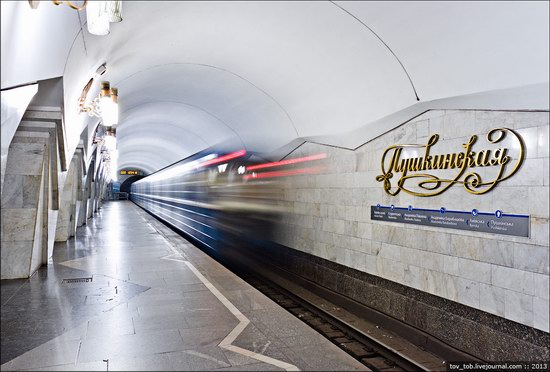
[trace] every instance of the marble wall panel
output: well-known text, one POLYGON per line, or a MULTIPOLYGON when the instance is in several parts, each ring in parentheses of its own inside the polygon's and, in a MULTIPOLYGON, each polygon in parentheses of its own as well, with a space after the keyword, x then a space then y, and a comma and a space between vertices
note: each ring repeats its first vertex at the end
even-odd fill
POLYGON ((475 308, 479 308, 480 300, 480 290, 479 288, 480 284, 478 281, 470 280, 462 278, 456 278, 457 297, 456 301, 461 303, 475 308))
POLYGON ((490 264, 473 260, 458 258, 458 262, 459 276, 463 278, 478 281, 484 283, 491 284, 491 266, 490 264))
POLYGON ((480 309, 493 314, 503 317, 505 316, 505 295, 506 291, 505 289, 494 286, 488 284, 480 283, 480 309))
POLYGON ((550 278, 548 275, 540 274, 534 274, 535 292, 535 296, 544 299, 550 299, 550 278))
POLYGON ((535 297, 533 299, 533 309, 534 327, 549 332, 549 321, 550 313, 549 300, 541 298, 535 297))
POLYGON ((37 212, 36 208, 20 208, 16 209, 2 209, 2 242, 28 241, 32 241, 34 237, 34 229, 37 216, 37 212))
POLYGON ((33 244, 33 240, 28 240, 26 241, 3 241, 1 251, 1 263, 2 261, 1 276, 2 280, 5 279, 27 278, 30 274, 30 266, 33 244))
MULTIPOLYGON (((549 320, 541 312, 548 300, 549 246, 549 209, 548 140, 549 112, 507 112, 472 110, 436 110, 427 112, 412 121, 361 146, 353 151, 306 143, 288 157, 302 156, 323 152, 327 154, 331 168, 323 173, 315 176, 288 178, 284 186, 285 202, 290 202, 291 213, 306 216, 318 212, 309 204, 319 201, 318 215, 319 223, 306 224, 302 218, 299 223, 291 219, 282 231, 280 241, 291 231, 299 235, 301 229, 312 229, 307 234, 311 239, 304 242, 320 248, 311 251, 318 255, 411 287, 424 290, 439 296, 540 329, 547 330, 549 320), (499 147, 487 143, 486 136, 490 130, 504 127, 514 129, 522 135, 527 146, 526 159, 516 175, 502 182, 491 192, 481 195, 470 194, 460 185, 455 185, 438 197, 420 198, 402 192, 396 196, 388 196, 375 178, 380 172, 380 158, 386 147, 394 144, 415 143, 424 144, 432 133, 441 134, 433 153, 460 151, 464 142, 473 134, 478 135, 477 149, 499 147), (526 238, 374 221, 370 220, 370 206, 378 203, 437 209, 443 206, 449 209, 491 211, 499 209, 509 213, 531 214, 531 234, 526 238)), ((494 177, 497 169, 473 168, 486 180, 494 177)), ((453 176, 456 172, 444 170, 441 175, 453 176)), ((501 146, 509 145, 513 142, 510 135, 501 146)))
POLYGON ((529 201, 529 213, 535 217, 548 218, 549 212, 549 204, 542 202, 549 199, 549 192, 550 188, 543 186, 538 187, 528 187, 529 201))
POLYGON ((543 186, 544 179, 542 174, 544 162, 544 159, 540 158, 526 158, 524 162, 521 167, 521 173, 518 173, 518 177, 513 177, 507 180, 505 184, 502 185, 503 187, 518 186, 524 187, 529 186, 543 186))
POLYGON ((32 143, 34 144, 27 143, 13 142, 10 146, 8 161, 6 168, 6 174, 19 175, 41 175, 42 169, 42 163, 36 161, 37 157, 43 156, 46 146, 41 143, 32 143), (18 161, 9 161, 10 156, 18 161))
POLYGON ((527 127, 529 128, 518 129, 516 130, 518 134, 520 134, 525 144, 526 148, 526 156, 530 159, 539 158, 538 152, 539 144, 539 127, 527 127))
POLYGON ((514 243, 507 241, 501 241, 490 239, 480 239, 480 244, 478 253, 478 257, 480 261, 508 267, 513 267, 514 257, 514 243))
POLYGON ((458 276, 460 275, 459 266, 459 260, 463 260, 462 259, 454 256, 444 255, 443 256, 443 272, 451 275, 458 276))
POLYGON ((48 234, 47 255, 44 259, 45 262, 48 262, 51 257, 52 257, 55 240, 59 210, 48 210, 48 224, 47 222, 48 230, 48 234))
POLYGON ((47 236, 44 235, 45 230, 47 234, 47 225, 46 230, 44 229, 46 221, 44 219, 45 211, 47 214, 47 202, 44 200, 47 195, 45 194, 44 181, 45 174, 41 178, 39 183, 37 209, 34 233, 34 238, 30 266, 30 270, 29 277, 43 264, 43 252, 47 250, 47 236))
POLYGON ((427 120, 421 120, 416 122, 416 137, 419 141, 424 138, 429 136, 430 132, 429 124, 429 120, 425 119, 427 120))
POLYGON ((42 189, 44 186, 42 182, 43 175, 24 175, 22 185, 23 208, 36 208, 39 202, 42 189))
POLYGON ((76 230, 76 225, 75 221, 76 217, 76 202, 78 191, 78 168, 81 164, 80 156, 81 152, 76 151, 72 159, 65 179, 63 190, 61 194, 59 210, 56 231, 55 241, 61 242, 67 240, 74 235, 74 231, 76 230))
POLYGON ((6 178, 5 191, 2 195, 2 237, 2 264, 1 275, 2 279, 13 278, 27 278, 42 264, 42 249, 44 245, 44 209, 47 205, 44 200, 49 196, 44 186, 44 179, 49 176, 43 171, 48 158, 48 134, 40 133, 34 138, 30 132, 17 132, 13 139, 9 149, 6 167, 6 178))
POLYGON ((492 265, 491 278, 491 284, 500 287, 524 293, 530 295, 534 295, 534 274, 531 272, 510 268, 494 265, 492 265))
POLYGON ((481 240, 478 238, 473 236, 459 235, 451 235, 451 243, 454 254, 459 257, 475 260, 479 259, 479 253, 481 244, 481 240))
POLYGON ((526 271, 547 274, 549 274, 549 251, 548 247, 536 245, 518 243, 514 243, 514 268, 526 271))
MULTIPOLYGON (((531 296, 518 292, 509 290, 505 290, 505 318, 530 326, 533 326, 534 320, 533 304, 534 298, 531 296)), ((541 320, 539 317, 539 321, 541 320)))
POLYGON ((546 246, 550 240, 549 236, 550 232, 549 226, 550 226, 548 218, 543 218, 531 217, 531 239, 534 243, 534 244, 546 246))
MULTIPOLYGON (((424 273, 426 270, 414 265, 405 265, 404 271, 403 284, 417 289, 421 289, 422 285, 421 284, 424 277, 428 277, 424 273)), ((377 273, 373 273, 371 274, 377 275, 377 273)))
POLYGON ((9 174, 4 176, 4 181, 5 189, 2 193, 2 203, 1 205, 2 209, 7 208, 23 208, 23 181, 26 176, 20 175, 9 174))

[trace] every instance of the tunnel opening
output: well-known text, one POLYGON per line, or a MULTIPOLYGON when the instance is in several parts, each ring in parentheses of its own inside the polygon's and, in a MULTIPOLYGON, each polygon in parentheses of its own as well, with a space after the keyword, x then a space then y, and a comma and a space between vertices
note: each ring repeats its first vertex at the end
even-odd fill
POLYGON ((130 194, 131 192, 131 185, 135 182, 145 177, 144 175, 136 175, 128 177, 126 180, 125 179, 122 183, 120 187, 120 192, 124 192, 130 194))

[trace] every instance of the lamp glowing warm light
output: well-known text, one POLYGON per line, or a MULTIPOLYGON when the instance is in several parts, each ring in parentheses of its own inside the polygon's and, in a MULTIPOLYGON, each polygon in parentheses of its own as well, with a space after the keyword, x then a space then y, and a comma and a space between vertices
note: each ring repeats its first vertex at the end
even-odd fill
POLYGON ((118 152, 117 150, 113 150, 115 151, 111 152, 110 159, 110 168, 111 178, 113 181, 117 181, 118 171, 117 173, 118 161, 117 163, 118 156, 118 152))
POLYGON ((102 86, 99 97, 99 105, 101 113, 102 120, 104 126, 109 127, 118 124, 118 88, 110 88, 109 82, 102 82, 102 86))
POLYGON ((104 145, 107 150, 111 153, 115 151, 117 146, 116 137, 112 135, 106 135, 104 139, 104 145))
POLYGON ((111 95, 110 83, 107 81, 105 81, 101 83, 101 88, 99 96, 99 103, 101 108, 106 107, 110 104, 111 100, 110 93, 111 95))
POLYGON ((86 5, 87 19, 87 24, 88 30, 91 34, 101 36, 109 34, 110 29, 109 24, 109 14, 106 9, 107 1, 91 1, 86 5))
MULTIPOLYGON (((122 1, 120 0, 101 1, 95 0, 91 1, 85 0, 80 5, 68 0, 51 0, 56 5, 66 4, 71 8, 78 11, 86 8, 87 16, 87 27, 90 34, 102 36, 109 34, 110 28, 110 22, 122 22, 122 1)), ((29 5, 33 9, 37 9, 40 4, 40 1, 28 0, 29 5)))
POLYGON ((118 124, 119 113, 118 104, 118 89, 116 88, 111 88, 110 93, 111 101, 108 106, 106 114, 106 116, 104 116, 104 120, 108 122, 112 126, 118 124))

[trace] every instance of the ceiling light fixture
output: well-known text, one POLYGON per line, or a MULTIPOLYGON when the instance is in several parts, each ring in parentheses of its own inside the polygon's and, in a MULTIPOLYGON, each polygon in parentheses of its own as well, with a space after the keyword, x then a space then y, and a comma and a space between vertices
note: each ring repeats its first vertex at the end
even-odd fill
POLYGON ((106 81, 101 82, 101 89, 98 97, 94 98, 90 104, 85 104, 86 95, 93 82, 93 77, 85 87, 79 101, 80 112, 86 112, 90 116, 98 117, 102 119, 102 124, 107 127, 115 126, 118 122, 119 111, 118 106, 118 88, 110 88, 110 83, 106 81))
POLYGON ((118 88, 110 88, 109 82, 102 82, 102 88, 100 92, 99 101, 99 105, 101 110, 101 114, 104 126, 111 127, 118 124, 118 88))
POLYGON ((102 139, 100 140, 101 144, 99 145, 101 149, 101 153, 103 156, 103 160, 107 162, 107 166, 112 180, 115 181, 117 180, 117 171, 118 167, 117 165, 118 153, 117 148, 116 129, 109 129, 105 131, 102 139))
MULTIPOLYGON (((109 34, 111 22, 122 22, 122 0, 98 1, 93 1, 83 0, 81 4, 79 5, 72 1, 51 0, 56 5, 66 4, 71 8, 78 11, 82 10, 86 7, 87 17, 87 24, 88 30, 91 34, 100 36, 109 34)), ((37 9, 41 2, 34 0, 27 0, 32 9, 37 9)))
POLYGON ((106 150, 110 152, 114 152, 117 148, 116 131, 106 131, 104 138, 104 144, 103 144, 106 150))
POLYGON ((88 112, 91 116, 95 116, 99 117, 101 116, 99 112, 90 112, 95 111, 93 106, 86 104, 87 95, 95 79, 102 75, 106 72, 106 63, 104 63, 98 67, 94 75, 88 82, 84 87, 78 101, 79 105, 79 112, 88 112))
POLYGON ((106 11, 106 1, 91 1, 88 5, 86 10, 87 22, 87 26, 88 30, 91 34, 101 36, 109 34, 110 30, 109 20, 109 16, 106 11))

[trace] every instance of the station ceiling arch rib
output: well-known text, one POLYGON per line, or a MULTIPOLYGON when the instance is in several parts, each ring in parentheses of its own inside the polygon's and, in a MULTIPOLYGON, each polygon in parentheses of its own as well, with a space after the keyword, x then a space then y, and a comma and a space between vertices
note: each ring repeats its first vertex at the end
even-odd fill
MULTIPOLYGON (((10 23, 10 33, 17 36, 30 58, 44 61, 17 73, 11 85, 58 73, 46 67, 58 65, 64 79, 65 119, 68 124, 69 148, 75 148, 80 131, 92 121, 76 109, 81 90, 100 64, 107 62, 107 72, 101 77, 118 87, 121 115, 118 128, 119 166, 133 166, 152 171, 185 157, 205 147, 236 136, 248 150, 268 151, 283 146, 300 137, 324 136, 329 143, 330 135, 352 131, 372 123, 384 123, 383 119, 419 103, 411 86, 415 87, 421 102, 548 82, 548 32, 540 33, 541 27, 548 27, 548 2, 333 2, 129 2, 124 2, 124 21, 113 25, 108 36, 89 35, 85 25, 80 34, 76 11, 47 4, 40 7, 32 17, 42 17, 34 39, 23 38, 19 24, 10 23), (55 23, 68 26, 64 37, 54 39, 46 29, 55 12, 55 23), (43 50, 47 47, 60 52, 51 55, 43 50)), ((2 52, 2 76, 15 70, 18 64, 2 52)), ((6 5, 2 1, 2 11, 10 6, 20 8, 28 4, 6 5)), ((26 14, 32 10, 19 9, 26 14)))

